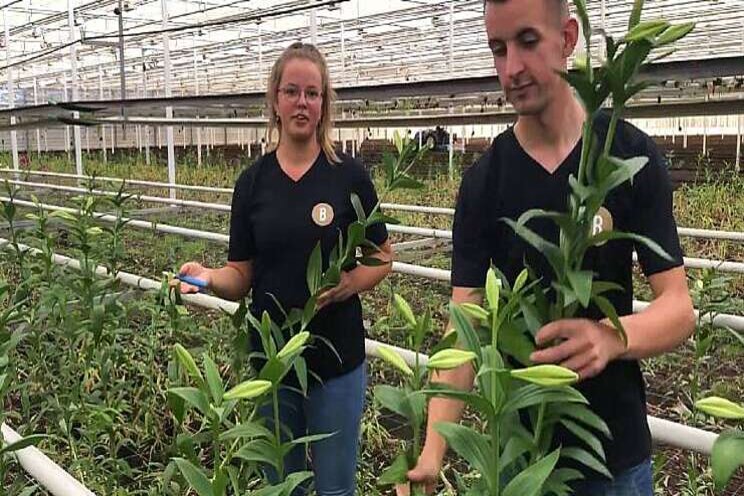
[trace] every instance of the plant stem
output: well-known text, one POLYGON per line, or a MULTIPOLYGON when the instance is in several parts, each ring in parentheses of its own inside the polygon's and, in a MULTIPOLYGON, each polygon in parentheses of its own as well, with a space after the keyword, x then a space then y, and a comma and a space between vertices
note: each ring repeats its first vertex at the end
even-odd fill
POLYGON ((535 452, 533 454, 532 462, 537 461, 540 449, 540 443, 542 436, 542 431, 546 409, 546 404, 543 400, 539 407, 538 413, 538 417, 535 428, 534 437, 534 441, 536 448, 535 452))
MULTIPOLYGON (((281 445, 281 429, 279 417, 279 412, 278 391, 276 385, 272 390, 273 411, 274 421, 275 441, 277 444, 277 446, 281 445)), ((280 457, 278 461, 278 476, 280 480, 284 480, 284 462, 283 457, 280 457)))

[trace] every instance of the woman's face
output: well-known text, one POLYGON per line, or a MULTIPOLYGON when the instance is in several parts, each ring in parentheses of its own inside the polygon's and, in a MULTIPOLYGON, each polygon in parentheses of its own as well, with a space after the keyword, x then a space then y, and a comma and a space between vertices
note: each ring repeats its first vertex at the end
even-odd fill
POLYGON ((316 138, 317 128, 322 115, 322 100, 326 96, 322 94, 322 79, 320 69, 311 61, 304 59, 296 58, 288 61, 285 66, 279 84, 275 106, 275 112, 279 118, 282 134, 294 141, 304 141, 316 138))

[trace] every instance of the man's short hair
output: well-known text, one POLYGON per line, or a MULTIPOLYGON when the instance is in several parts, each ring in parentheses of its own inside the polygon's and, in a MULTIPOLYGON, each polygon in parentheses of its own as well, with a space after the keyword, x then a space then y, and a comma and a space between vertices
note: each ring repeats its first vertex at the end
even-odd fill
MULTIPOLYGON (((560 19, 561 19, 569 14, 568 0, 545 0, 543 1, 551 7, 556 9, 556 14, 558 14, 560 19)), ((484 0, 484 10, 488 3, 501 4, 505 3, 510 0, 484 0)))

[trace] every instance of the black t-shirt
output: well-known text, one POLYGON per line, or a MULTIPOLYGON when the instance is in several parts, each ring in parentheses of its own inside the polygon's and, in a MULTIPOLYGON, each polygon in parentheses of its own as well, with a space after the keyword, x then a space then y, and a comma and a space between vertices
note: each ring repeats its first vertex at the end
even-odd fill
MULTIPOLYGON (((253 261, 251 313, 259 317, 265 309, 279 325, 285 318, 274 302, 272 295, 288 313, 291 308, 303 308, 310 295, 307 286, 306 269, 310 255, 320 239, 322 248, 323 268, 327 269, 330 252, 338 242, 339 230, 345 235, 347 226, 357 220, 350 198, 351 192, 358 195, 365 211, 369 214, 378 201, 373 184, 360 162, 342 155, 340 164, 332 164, 322 151, 311 168, 296 182, 283 172, 274 152, 263 156, 241 174, 235 186, 232 203, 228 261, 253 261)), ((329 305, 317 313, 310 325, 310 332, 328 339, 335 349, 335 353, 319 338, 305 352, 308 368, 324 380, 347 373, 361 364, 365 356, 362 315, 360 299, 356 295, 344 301, 329 305)), ((388 237, 384 224, 376 224, 367 230, 367 239, 380 246, 388 237)), ((254 349, 261 349, 258 332, 251 333, 254 349)))
MULTIPOLYGON (((552 175, 522 149, 511 128, 496 138, 489 149, 474 166, 465 172, 459 192, 453 228, 452 286, 482 288, 489 265, 493 262, 512 282, 523 269, 525 259, 546 282, 555 279, 552 270, 544 257, 515 234, 500 218, 507 217, 515 220, 525 211, 536 208, 565 212, 570 189, 568 177, 577 174, 581 151, 581 141, 552 175)), ((621 316, 631 314, 633 297, 632 274, 632 251, 636 249, 643 272, 648 276, 682 265, 682 255, 672 210, 672 192, 665 161, 650 138, 627 122, 621 121, 610 153, 620 158, 647 156, 650 162, 635 176, 632 186, 628 181, 608 194, 604 207, 611 213, 615 230, 637 233, 655 241, 672 256, 673 262, 663 259, 644 246, 629 240, 616 240, 588 251, 585 263, 586 269, 594 271, 598 280, 615 282, 625 289, 606 294, 621 316)), ((588 399, 592 409, 606 421, 613 435, 613 442, 604 442, 609 471, 617 473, 640 463, 650 455, 651 441, 646 418, 646 402, 643 378, 637 361, 619 360, 610 363, 604 371, 594 378, 581 382, 577 387, 588 399)), ((558 228, 545 218, 530 221, 529 227, 547 239, 558 242, 558 228)), ((595 132, 603 144, 609 125, 608 115, 602 114, 596 119, 595 132)), ((558 440, 565 445, 580 442, 564 432, 557 432, 558 440)), ((601 319, 603 315, 591 308, 582 317, 601 319)))

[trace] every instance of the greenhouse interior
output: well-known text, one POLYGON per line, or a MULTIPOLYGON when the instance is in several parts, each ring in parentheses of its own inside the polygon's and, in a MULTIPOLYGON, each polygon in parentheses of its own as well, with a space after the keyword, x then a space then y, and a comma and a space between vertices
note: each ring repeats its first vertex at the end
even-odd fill
POLYGON ((364 495, 613 496, 744 495, 744 0, 0 0, 0 371, 0 495, 339 496, 364 495))

